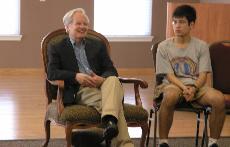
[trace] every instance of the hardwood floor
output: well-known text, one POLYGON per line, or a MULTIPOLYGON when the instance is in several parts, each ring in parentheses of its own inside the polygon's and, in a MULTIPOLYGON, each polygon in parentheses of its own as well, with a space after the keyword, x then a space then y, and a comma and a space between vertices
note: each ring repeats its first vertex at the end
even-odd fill
MULTIPOLYGON (((0 136, 0 140, 23 139, 30 139, 45 138, 43 124, 46 103, 44 90, 43 75, 41 69, 0 69, 0 129, 1 131, 0 136)), ((170 136, 194 136, 195 132, 195 121, 196 117, 194 113, 176 112, 174 118, 174 122, 172 128, 170 132, 170 136)), ((149 110, 151 108, 153 91, 153 71, 149 70, 142 70, 134 69, 132 70, 120 69, 119 72, 121 76, 132 77, 136 77, 141 78, 145 80, 149 83, 149 88, 144 90, 140 90, 143 100, 143 104, 145 108, 149 110)), ((64 138, 64 129, 56 126, 51 126, 51 138, 64 138)), ((124 85, 125 91, 126 102, 131 103, 135 103, 132 99, 133 94, 132 93, 133 86, 128 85, 124 85)), ((222 132, 222 136, 230 136, 230 117, 227 115, 224 127, 222 132)), ((138 128, 130 128, 129 131, 131 137, 139 137, 141 134, 141 130, 138 128)))

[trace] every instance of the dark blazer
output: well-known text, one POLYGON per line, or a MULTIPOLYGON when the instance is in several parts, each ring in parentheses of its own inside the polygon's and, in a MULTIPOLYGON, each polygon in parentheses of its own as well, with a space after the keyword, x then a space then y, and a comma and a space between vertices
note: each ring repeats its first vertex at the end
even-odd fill
MULTIPOLYGON (((75 102, 74 97, 75 93, 79 90, 80 85, 75 79, 76 73, 80 72, 79 71, 79 70, 76 57, 74 51, 73 47, 69 38, 70 37, 67 37, 57 44, 51 45, 48 48, 48 79, 51 80, 64 80, 65 86, 63 103, 67 105, 74 104, 75 102)), ((111 76, 118 76, 117 70, 115 68, 108 54, 106 46, 104 43, 98 40, 89 38, 85 38, 86 43, 85 48, 86 55, 90 66, 94 73, 105 78, 111 76)))

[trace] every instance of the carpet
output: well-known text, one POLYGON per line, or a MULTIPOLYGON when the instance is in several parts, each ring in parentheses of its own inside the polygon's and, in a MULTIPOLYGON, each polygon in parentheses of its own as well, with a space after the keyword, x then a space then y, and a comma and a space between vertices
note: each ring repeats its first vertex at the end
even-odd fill
MULTIPOLYGON (((42 143, 45 140, 43 139, 30 139, 26 140, 1 140, 0 143, 0 147, 41 147, 42 143)), ((169 141, 170 147, 194 147, 194 138, 188 137, 180 137, 178 138, 170 138, 169 141)), ((51 139, 48 147, 63 147, 66 145, 64 139, 51 139)), ((219 147, 230 147, 230 138, 228 137, 222 137, 219 141, 219 147)), ((134 138, 132 139, 135 145, 135 147, 139 147, 139 143, 140 139, 136 138, 134 138)), ((152 140, 150 140, 149 145, 149 147, 153 147, 153 143, 152 140)))
MULTIPOLYGON (((45 140, 43 139, 30 139, 26 140, 1 140, 0 143, 0 147, 41 147, 42 143, 45 140)), ((194 138, 188 137, 181 137, 179 138, 170 138, 169 141, 170 147, 194 147, 194 138)), ((63 139, 51 139, 49 143, 48 147, 65 147, 65 140, 63 139)), ((219 141, 219 147, 230 147, 230 138, 228 137, 222 137, 219 141)), ((136 138, 134 138, 132 139, 135 145, 135 147, 139 147, 139 143, 140 139, 136 138)), ((149 147, 153 147, 152 140, 150 140, 149 147)))

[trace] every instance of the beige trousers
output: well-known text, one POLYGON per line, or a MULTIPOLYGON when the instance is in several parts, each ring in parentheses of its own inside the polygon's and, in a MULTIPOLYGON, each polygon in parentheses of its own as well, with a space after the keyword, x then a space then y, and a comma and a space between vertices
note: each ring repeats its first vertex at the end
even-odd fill
POLYGON ((100 88, 99 88, 80 87, 80 89, 76 96, 81 98, 79 99, 78 104, 84 105, 91 106, 95 108, 102 114, 101 117, 105 116, 106 115, 111 115, 115 116, 118 120, 118 124, 117 122, 119 132, 118 136, 112 140, 112 147, 134 147, 134 145, 129 137, 127 124, 124 115, 122 101, 124 94, 122 86, 117 77, 113 76, 107 78, 106 79, 103 83, 100 88))

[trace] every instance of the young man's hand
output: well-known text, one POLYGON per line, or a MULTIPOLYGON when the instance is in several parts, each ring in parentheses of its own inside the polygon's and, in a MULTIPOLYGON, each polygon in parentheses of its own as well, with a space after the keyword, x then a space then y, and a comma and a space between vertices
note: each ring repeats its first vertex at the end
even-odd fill
POLYGON ((194 97, 196 93, 196 91, 195 87, 191 86, 186 86, 186 87, 183 91, 183 96, 185 97, 186 101, 188 101, 189 102, 190 100, 191 102, 194 97))

